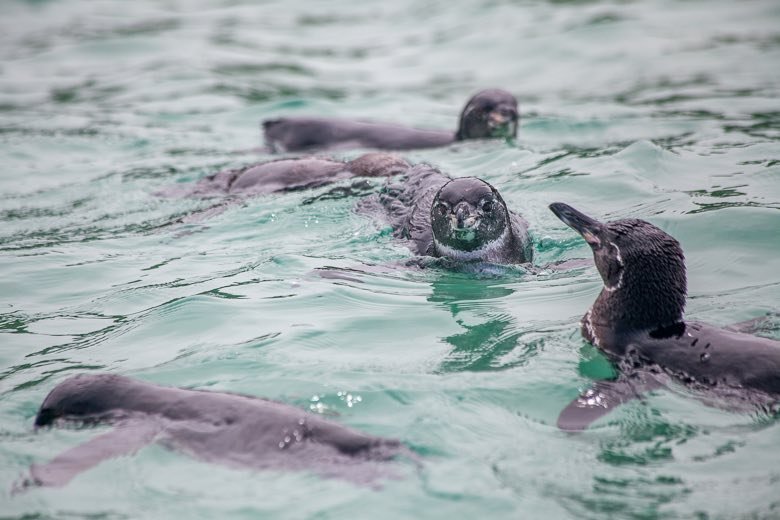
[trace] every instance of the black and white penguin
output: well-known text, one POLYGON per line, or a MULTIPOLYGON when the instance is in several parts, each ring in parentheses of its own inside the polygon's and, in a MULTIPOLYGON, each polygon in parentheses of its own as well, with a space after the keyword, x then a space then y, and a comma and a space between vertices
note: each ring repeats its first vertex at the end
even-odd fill
POLYGON ((555 215, 584 238, 593 250, 595 263, 605 286, 582 320, 582 335, 616 364, 620 374, 619 380, 601 382, 570 404, 559 416, 558 426, 566 430, 580 430, 621 403, 639 397, 643 391, 662 386, 666 380, 675 379, 695 389, 714 394, 728 400, 737 399, 752 405, 769 406, 780 401, 780 342, 769 339, 684 320, 687 286, 683 252, 678 241, 657 227, 643 220, 626 219, 602 223, 562 203, 554 203, 549 206, 555 215))
POLYGON ((369 483, 384 474, 379 464, 400 455, 414 455, 398 441, 368 435, 292 406, 260 398, 236 394, 165 387, 113 374, 84 374, 70 377, 55 387, 44 400, 35 419, 36 428, 64 422, 87 424, 113 424, 113 429, 59 455, 47 463, 33 466, 23 485, 63 486, 79 474, 109 458, 133 453, 148 444, 156 441, 206 461, 237 467, 258 469, 307 470, 360 483, 369 483))
POLYGON ((408 239, 414 252, 420 255, 448 258, 458 261, 473 261, 500 264, 518 264, 531 262, 533 255, 527 222, 519 215, 509 210, 499 192, 487 182, 474 177, 450 178, 433 167, 422 164, 411 168, 395 182, 389 182, 378 196, 379 205, 392 226, 396 237, 408 239))
POLYGON ((447 146, 456 141, 487 138, 516 138, 519 117, 517 101, 511 93, 498 89, 487 89, 476 94, 467 102, 460 117, 459 127, 456 132, 416 129, 393 124, 328 118, 286 117, 262 122, 266 146, 272 151, 281 152, 365 148, 401 150, 447 146))

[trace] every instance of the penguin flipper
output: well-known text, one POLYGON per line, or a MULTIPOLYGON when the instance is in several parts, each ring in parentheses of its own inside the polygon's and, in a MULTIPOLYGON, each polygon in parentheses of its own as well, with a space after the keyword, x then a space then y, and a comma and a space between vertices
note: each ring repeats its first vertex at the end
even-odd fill
POLYGON ((91 439, 60 454, 50 461, 44 464, 33 464, 30 469, 29 477, 22 482, 21 487, 42 486, 60 487, 65 485, 77 475, 97 465, 107 459, 124 455, 133 454, 154 440, 161 430, 160 426, 151 421, 142 421, 138 420, 117 425, 114 429, 91 439))
POLYGON ((561 412, 557 420, 558 429, 571 432, 579 432, 585 430, 591 423, 608 414, 615 408, 634 399, 641 399, 644 393, 664 386, 657 379, 651 376, 639 376, 633 373, 633 377, 622 376, 615 381, 599 381, 567 405, 561 412))

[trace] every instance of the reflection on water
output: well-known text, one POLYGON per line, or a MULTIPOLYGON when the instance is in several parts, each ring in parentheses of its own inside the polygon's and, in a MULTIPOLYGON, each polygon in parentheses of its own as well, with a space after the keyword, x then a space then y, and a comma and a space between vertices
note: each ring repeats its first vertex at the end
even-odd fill
POLYGON ((438 368, 442 372, 496 370, 510 367, 520 362, 515 360, 512 364, 503 364, 502 357, 516 348, 520 337, 515 321, 511 316, 491 307, 491 300, 508 296, 514 292, 511 288, 507 287, 504 280, 476 279, 456 274, 444 274, 432 283, 432 293, 426 300, 448 309, 455 320, 465 331, 443 339, 454 347, 438 368))

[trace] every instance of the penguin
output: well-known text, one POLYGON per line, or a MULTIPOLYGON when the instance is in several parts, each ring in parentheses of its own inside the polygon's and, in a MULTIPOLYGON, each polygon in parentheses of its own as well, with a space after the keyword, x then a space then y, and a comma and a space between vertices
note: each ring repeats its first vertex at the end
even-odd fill
MULTIPOLYGON (((497 189, 485 181, 474 177, 452 178, 426 163, 413 166, 398 156, 382 152, 371 152, 349 161, 318 157, 307 157, 269 161, 211 174, 189 188, 176 187, 160 194, 169 196, 224 197, 218 205, 186 217, 188 222, 223 211, 229 204, 249 196, 301 190, 325 186, 341 180, 360 177, 387 178, 380 194, 358 204, 358 210, 364 213, 377 213, 393 227, 394 237, 407 240, 416 255, 450 259, 456 262, 481 262, 495 264, 519 264, 532 262, 533 253, 527 222, 518 214, 510 211, 497 189), (380 209, 371 211, 372 203, 380 209)), ((319 198, 333 196, 328 192, 319 198)))
POLYGON ((457 132, 418 129, 385 123, 325 118, 301 117, 287 117, 264 121, 262 125, 266 147, 275 152, 290 152, 320 150, 339 150, 359 148, 402 150, 440 147, 468 139, 501 138, 516 138, 519 116, 517 99, 508 92, 498 89, 487 89, 479 92, 469 99, 461 114, 457 132))
POLYGON ((202 460, 240 468, 309 471, 358 483, 370 483, 384 475, 383 464, 400 455, 415 456, 398 440, 368 435, 287 404, 245 395, 162 386, 114 374, 79 374, 65 380, 52 389, 39 408, 35 420, 36 429, 63 423, 112 425, 113 429, 64 452, 45 464, 33 465, 27 478, 18 485, 17 491, 34 486, 63 486, 79 474, 109 458, 131 454, 150 443, 158 441, 164 445, 202 460))
POLYGON ((518 214, 510 211, 497 189, 485 181, 474 177, 451 178, 429 165, 421 164, 411 168, 396 181, 390 180, 374 200, 374 205, 393 228, 394 237, 407 240, 413 252, 419 255, 446 258, 459 262, 483 262, 495 264, 517 264, 530 263, 534 257, 527 222, 518 214))
POLYGON ((565 408, 558 417, 558 425, 562 430, 579 431, 623 402, 640 397, 643 392, 660 387, 673 380, 704 393, 769 409, 780 401, 780 342, 684 319, 687 290, 686 268, 682 249, 678 241, 664 231, 644 220, 626 219, 602 223, 563 203, 557 202, 548 206, 558 218, 581 235, 593 250, 595 264, 605 286, 581 321, 581 332, 584 338, 595 346, 615 364, 620 375, 616 381, 599 382, 565 408))

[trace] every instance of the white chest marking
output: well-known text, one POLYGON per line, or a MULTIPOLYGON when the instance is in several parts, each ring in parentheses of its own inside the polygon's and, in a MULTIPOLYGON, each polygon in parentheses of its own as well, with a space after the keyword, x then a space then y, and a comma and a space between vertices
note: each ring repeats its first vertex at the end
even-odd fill
POLYGON ((592 343, 597 347, 601 347, 600 346, 599 338, 597 337, 595 329, 592 324, 591 321, 592 308, 587 311, 583 323, 589 335, 592 339, 592 343))
POLYGON ((504 246, 509 235, 509 225, 507 225, 501 235, 494 240, 485 244, 480 248, 470 251, 463 251, 445 245, 439 242, 434 235, 435 248, 439 255, 444 256, 458 260, 466 261, 477 260, 486 260, 492 254, 504 246))
POLYGON ((613 292, 621 287, 623 278, 624 270, 624 265, 620 251, 619 247, 613 242, 610 242, 610 245, 615 248, 616 252, 616 261, 620 264, 621 268, 619 275, 618 281, 616 285, 610 286, 605 285, 605 290, 609 292, 613 292))

